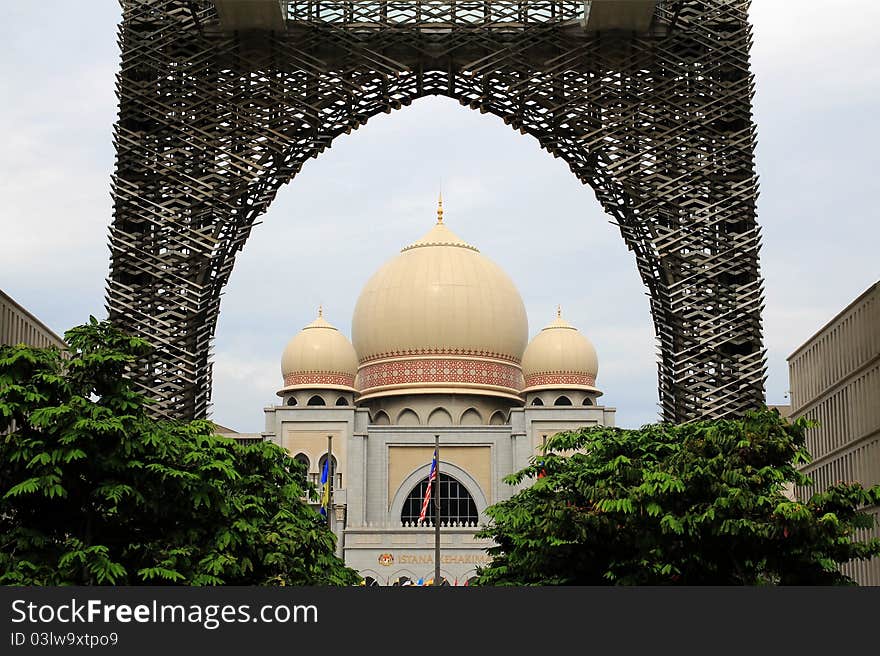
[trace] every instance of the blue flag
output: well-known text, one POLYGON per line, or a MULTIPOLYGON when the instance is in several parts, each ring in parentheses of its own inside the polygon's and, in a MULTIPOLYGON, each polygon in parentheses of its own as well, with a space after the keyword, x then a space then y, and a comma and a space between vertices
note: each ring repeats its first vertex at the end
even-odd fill
POLYGON ((328 512, 330 495, 329 468, 329 463, 330 459, 329 457, 325 459, 320 481, 321 487, 321 503, 319 511, 322 516, 326 517, 328 512))

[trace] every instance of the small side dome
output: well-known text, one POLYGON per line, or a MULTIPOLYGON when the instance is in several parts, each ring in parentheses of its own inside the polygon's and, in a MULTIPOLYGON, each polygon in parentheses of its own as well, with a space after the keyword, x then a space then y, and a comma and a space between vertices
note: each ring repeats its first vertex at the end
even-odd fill
POLYGON ((525 383, 524 393, 547 389, 578 389, 601 394, 595 385, 598 368, 598 360, 595 348, 587 337, 562 318, 561 310, 557 309, 557 318, 534 337, 525 350, 522 361, 522 367, 525 383))
POLYGON ((323 311, 319 308, 318 317, 290 340, 284 350, 281 362, 281 368, 285 387, 278 392, 279 396, 296 389, 334 389, 354 392, 354 381, 358 366, 357 356, 351 342, 333 326, 323 318, 323 311))

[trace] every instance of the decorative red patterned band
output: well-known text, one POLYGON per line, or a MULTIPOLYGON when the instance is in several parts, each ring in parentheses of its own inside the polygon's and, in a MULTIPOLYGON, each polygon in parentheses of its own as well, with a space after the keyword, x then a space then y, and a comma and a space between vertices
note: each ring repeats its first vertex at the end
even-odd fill
POLYGON ((518 365, 481 360, 446 358, 414 358, 403 360, 396 360, 363 366, 359 369, 358 378, 359 391, 386 386, 423 383, 456 384, 503 387, 518 391, 522 389, 523 383, 521 370, 518 365))
POLYGON ((595 376, 577 373, 541 373, 528 376, 525 380, 525 388, 550 385, 564 387, 569 385, 595 387, 595 376))
POLYGON ((362 365, 367 363, 389 358, 410 357, 451 356, 467 357, 488 358, 502 360, 514 363, 520 365, 521 358, 505 354, 487 351, 482 351, 458 348, 436 348, 426 349, 422 349, 407 349, 376 354, 366 357, 361 360, 362 365))
POLYGON ((284 387, 293 386, 322 385, 329 385, 354 388, 354 378, 351 374, 326 372, 298 372, 289 374, 284 377, 284 387))

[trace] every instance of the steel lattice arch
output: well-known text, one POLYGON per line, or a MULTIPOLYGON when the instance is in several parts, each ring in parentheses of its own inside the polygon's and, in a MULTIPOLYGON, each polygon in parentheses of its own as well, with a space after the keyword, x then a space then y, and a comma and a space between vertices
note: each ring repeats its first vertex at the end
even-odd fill
POLYGON ((197 419, 210 413, 212 344, 223 289, 256 219, 266 211, 279 189, 340 136, 364 125, 372 116, 397 110, 424 96, 447 95, 469 108, 493 114, 567 163, 577 179, 590 186, 631 250, 648 293, 658 342, 659 396, 663 419, 675 422, 736 415, 763 403, 766 360, 762 339, 763 286, 759 269, 760 236, 756 218, 755 128, 752 116, 754 80, 749 63, 751 39, 747 0, 686 0, 651 3, 647 29, 597 29, 591 24, 609 0, 589 2, 273 2, 249 0, 266 10, 250 24, 233 24, 242 2, 199 0, 122 0, 118 83, 119 113, 114 135, 116 149, 107 305, 110 320, 153 343, 156 351, 138 364, 141 389, 156 400, 157 415, 197 419))

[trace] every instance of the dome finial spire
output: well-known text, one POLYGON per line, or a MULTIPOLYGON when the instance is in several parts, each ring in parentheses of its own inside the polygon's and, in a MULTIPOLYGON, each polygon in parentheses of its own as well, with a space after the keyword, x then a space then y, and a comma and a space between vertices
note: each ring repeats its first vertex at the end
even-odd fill
POLYGON ((318 310, 318 316, 319 318, 323 318, 323 306, 321 305, 319 305, 318 310))
POLYGON ((557 318, 560 319, 561 319, 562 315, 561 304, 558 304, 557 307, 557 318))
POLYGON ((437 220, 437 225, 443 225, 443 215, 442 194, 442 190, 441 190, 438 197, 437 220))

